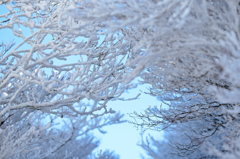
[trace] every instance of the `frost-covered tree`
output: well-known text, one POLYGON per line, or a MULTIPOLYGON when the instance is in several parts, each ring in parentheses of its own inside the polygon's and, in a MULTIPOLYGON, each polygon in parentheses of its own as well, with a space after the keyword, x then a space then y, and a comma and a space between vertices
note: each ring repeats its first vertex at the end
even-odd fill
POLYGON ((89 9, 88 3, 84 3, 72 1, 27 1, 18 0, 10 2, 5 0, 3 2, 8 11, 4 14, 0 16, 0 30, 10 29, 14 35, 13 39, 17 38, 16 43, 1 43, 0 60, 0 158, 74 158, 88 158, 98 156, 104 158, 119 158, 109 150, 99 154, 93 154, 93 150, 99 145, 99 141, 95 139, 93 135, 89 134, 92 130, 97 129, 103 133, 102 127, 108 125, 122 123, 122 116, 111 109, 107 109, 107 101, 118 99, 125 89, 129 88, 131 85, 121 84, 123 80, 122 75, 125 69, 123 64, 123 60, 128 54, 128 45, 123 43, 120 35, 107 33, 102 36, 104 40, 98 40, 102 34, 100 30, 104 30, 104 23, 96 23, 91 20, 88 21, 76 19, 75 16, 81 7, 89 9), (64 127, 58 128, 54 126, 60 120, 66 120, 64 127), (93 101, 93 104, 84 104, 83 99, 93 101), (121 50, 117 49, 120 47, 124 48, 121 50))
POLYGON ((0 88, 3 96, 1 101, 3 105, 0 114, 3 119, 7 117, 7 113, 11 110, 20 110, 23 108, 30 108, 36 110, 41 110, 47 113, 54 114, 61 116, 61 114, 72 116, 89 114, 96 117, 102 114, 113 113, 113 110, 107 110, 106 105, 107 101, 118 98, 126 88, 125 84, 120 84, 123 80, 122 75, 125 69, 121 59, 125 58, 128 54, 129 47, 123 41, 120 35, 106 34, 100 44, 99 39, 101 34, 101 30, 104 30, 104 25, 100 23, 96 24, 92 19, 88 21, 75 18, 81 7, 88 8, 88 3, 85 4, 81 3, 77 4, 73 1, 48 1, 15 1, 14 5, 9 3, 6 7, 10 11, 0 17, 6 19, 1 22, 0 29, 11 29, 16 37, 22 38, 22 41, 17 44, 7 53, 1 53, 1 75, 0 88), (78 110, 80 109, 73 107, 73 103, 80 101, 84 98, 100 102, 96 107, 90 107, 87 109, 78 110), (103 110, 99 115, 95 112, 103 110))
MULTIPOLYGON (((106 133, 101 129, 107 125, 122 123, 120 114, 103 118, 104 117, 99 117, 92 119, 85 115, 73 118, 72 117, 56 118, 56 116, 45 114, 39 111, 31 113, 21 120, 14 123, 14 124, 7 126, 1 126, 0 133, 0 137, 1 141, 0 146, 0 158, 41 158, 78 158, 84 159, 93 158, 96 156, 94 150, 99 146, 100 142, 97 138, 95 138, 92 131, 96 129, 103 133, 106 133)), ((109 150, 105 151, 105 155, 113 156, 111 157, 114 159, 119 157, 109 150)))
MULTIPOLYGON (((223 138, 223 131, 237 128, 239 117, 239 96, 240 92, 239 81, 239 17, 239 0, 233 0, 158 0, 65 0, 61 1, 55 0, 47 1, 31 0, 17 0, 13 1, 3 1, 9 12, 1 16, 0 29, 11 29, 16 37, 23 40, 14 46, 10 45, 7 53, 3 52, 0 58, 0 81, 1 99, 0 122, 4 125, 8 123, 14 124, 38 110, 45 113, 63 117, 89 116, 96 118, 115 111, 107 109, 107 101, 121 99, 121 94, 132 85, 127 84, 140 74, 144 83, 152 84, 149 94, 159 97, 165 104, 164 109, 150 108, 143 114, 135 114, 144 121, 138 125, 162 129, 173 128, 177 131, 181 124, 187 123, 186 128, 191 143, 179 155, 188 154, 199 147, 207 140, 219 133, 223 138), (91 106, 82 105, 74 106, 74 103, 86 98, 96 102, 91 106), (192 122, 196 131, 191 134, 192 122), (23 31, 27 28, 28 32, 23 31)), ((209 142, 213 147, 211 153, 221 157, 226 154, 238 155, 236 146, 233 146, 238 136, 238 130, 223 140, 222 145, 227 144, 224 148, 215 147, 214 143, 209 142)))
MULTIPOLYGON (((134 115, 137 125, 156 130, 168 130, 172 135, 179 136, 167 138, 169 142, 162 141, 159 145, 170 144, 175 150, 176 157, 192 155, 200 159, 199 152, 206 148, 202 157, 211 156, 214 158, 239 158, 239 134, 239 87, 239 60, 240 56, 239 51, 239 13, 240 6, 238 1, 226 1, 222 0, 208 1, 194 1, 189 1, 189 5, 185 7, 184 11, 189 12, 182 18, 178 15, 175 17, 182 23, 170 23, 172 12, 181 11, 177 6, 174 11, 168 9, 169 17, 160 17, 168 21, 165 23, 160 23, 162 26, 153 25, 153 35, 146 34, 148 40, 142 40, 143 51, 148 51, 144 61, 147 69, 140 74, 144 82, 152 85, 148 93, 156 97, 165 104, 155 107, 151 107, 142 113, 134 115), (151 63, 147 62, 148 56, 151 63)), ((150 147, 150 149, 146 148, 146 143, 141 144, 148 152, 153 154, 152 157, 156 159, 156 149, 150 147)), ((161 150, 158 154, 168 151, 161 150)), ((153 143, 157 145, 158 141, 153 143)), ((162 148, 156 146, 159 150, 162 148)), ((187 1, 180 1, 184 3, 187 1)))

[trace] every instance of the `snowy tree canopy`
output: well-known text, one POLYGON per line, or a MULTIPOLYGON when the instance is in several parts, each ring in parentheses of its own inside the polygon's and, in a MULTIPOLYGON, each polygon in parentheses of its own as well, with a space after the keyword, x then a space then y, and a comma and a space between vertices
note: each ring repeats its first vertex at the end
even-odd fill
MULTIPOLYGON (((66 118, 73 123, 67 132, 78 132, 88 130, 80 127, 75 131, 74 124, 85 118, 85 124, 91 130, 109 124, 120 123, 121 115, 106 107, 109 100, 126 100, 137 99, 133 96, 128 99, 121 98, 122 92, 135 86, 130 83, 136 77, 140 76, 143 83, 152 84, 148 94, 158 97, 165 104, 161 107, 151 107, 141 114, 135 114, 134 118, 138 118, 135 124, 158 130, 167 129, 172 129, 177 132, 184 130, 191 144, 185 142, 173 145, 180 156, 194 153, 208 140, 211 148, 205 152, 223 158, 228 155, 239 158, 238 146, 235 142, 238 138, 239 105, 240 99, 239 72, 240 68, 239 61, 239 45, 240 37, 239 10, 240 6, 238 0, 179 0, 173 1, 167 0, 60 0, 45 1, 41 0, 0 1, 7 8, 8 12, 0 15, 0 30, 10 29, 16 38, 21 40, 15 43, 1 43, 0 62, 0 125, 2 136, 10 129, 22 132, 24 136, 36 129, 31 127, 23 130, 18 127, 19 123, 27 124, 26 120, 30 120, 37 125, 41 124, 39 115, 50 115, 55 117, 66 118), (90 105, 80 102, 86 99, 95 103, 90 105), (92 127, 90 121, 97 119, 96 124, 92 127), (108 114, 113 114, 113 117, 103 118, 108 114), (222 146, 216 145, 215 141, 219 142, 222 146), (102 125, 102 118, 107 124, 102 125), (217 140, 211 140, 214 136, 217 140), (139 119, 143 121, 138 124, 139 119), (225 133, 230 135, 225 137, 225 133)), ((37 132, 46 137, 49 132, 48 127, 37 132)), ((55 152, 62 147, 60 143, 57 148, 52 147, 51 151, 55 152)), ((36 155, 42 152, 41 148, 32 154, 36 155)), ((72 136, 76 138, 80 134, 72 136)))

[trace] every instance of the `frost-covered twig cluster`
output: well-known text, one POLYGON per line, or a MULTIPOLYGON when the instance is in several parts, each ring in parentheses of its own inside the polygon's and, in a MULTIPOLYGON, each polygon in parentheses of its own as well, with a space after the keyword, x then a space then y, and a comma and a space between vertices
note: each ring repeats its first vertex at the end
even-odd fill
POLYGON ((121 85, 122 79, 122 75, 125 69, 123 62, 120 58, 124 59, 128 54, 129 46, 123 42, 121 35, 106 34, 101 43, 99 43, 101 32, 104 28, 100 23, 94 25, 95 21, 87 21, 75 18, 75 16, 81 13, 80 7, 88 7, 83 4, 77 8, 72 1, 53 1, 49 2, 41 1, 22 1, 12 5, 6 5, 10 12, 0 16, 8 18, 0 27, 0 29, 9 28, 12 30, 15 36, 22 38, 22 42, 18 44, 7 54, 1 56, 1 75, 0 88, 4 96, 1 104, 5 107, 1 110, 0 115, 4 116, 8 111, 12 110, 21 109, 26 107, 36 109, 55 114, 59 114, 56 110, 61 107, 69 107, 65 111, 65 113, 72 116, 78 114, 83 115, 90 114, 96 117, 95 111, 104 110, 104 113, 113 113, 106 109, 106 102, 111 99, 118 99, 125 87, 121 85), (104 101, 97 107, 93 107, 89 110, 78 110, 71 105, 75 102, 77 102, 85 98, 97 101, 104 101), (30 32, 23 32, 27 27, 30 32))
MULTIPOLYGON (((96 156, 93 152, 94 149, 98 147, 100 143, 98 139, 93 136, 91 131, 98 128, 100 132, 105 133, 101 128, 107 125, 122 123, 121 119, 122 115, 118 114, 114 116, 110 116, 105 118, 99 117, 92 119, 90 119, 87 115, 75 118, 66 118, 60 119, 53 116, 49 116, 49 114, 44 114, 39 111, 36 112, 32 113, 25 118, 11 125, 1 125, 0 134, 1 139, 0 148, 0 158, 65 158, 93 158, 96 156), (65 123, 60 125, 55 124, 60 122, 60 123, 65 123), (43 124, 44 122, 49 121, 47 124, 43 124)), ((112 152, 108 150, 104 153, 115 158, 119 157, 112 152)))
MULTIPOLYGON (((99 143, 93 136, 89 134, 91 130, 98 129, 103 133, 101 129, 104 126, 113 124, 122 123, 122 116, 111 109, 107 109, 107 101, 114 99, 118 99, 125 89, 131 87, 122 83, 123 79, 122 75, 125 69, 123 60, 128 54, 129 46, 123 42, 121 35, 107 33, 100 38, 102 27, 105 24, 94 24, 95 22, 91 20, 87 22, 74 18, 81 7, 89 9, 87 4, 78 3, 71 1, 22 1, 5 2, 8 13, 1 15, 0 29, 11 29, 15 37, 19 39, 18 42, 2 43, 0 53, 0 138, 1 142, 0 149, 0 158, 42 158, 54 156, 57 158, 63 158, 66 154, 66 158, 73 157, 85 158, 90 156, 99 143), (64 129, 57 129, 53 126, 55 122, 51 120, 47 128, 43 124, 50 114, 51 118, 56 118, 56 122, 62 118, 70 122, 65 124, 68 128, 64 129), (94 104, 84 104, 83 99, 94 101, 94 104), (114 114, 107 117, 106 114, 114 114)), ((119 158, 109 151, 95 155, 100 156, 113 156, 113 158, 119 158)))

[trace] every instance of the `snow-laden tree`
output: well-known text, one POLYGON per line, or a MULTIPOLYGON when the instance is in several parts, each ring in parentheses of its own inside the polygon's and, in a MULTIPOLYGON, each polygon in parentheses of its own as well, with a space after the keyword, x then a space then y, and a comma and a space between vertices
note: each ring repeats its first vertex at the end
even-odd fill
POLYGON ((106 33, 103 36, 101 32, 104 30, 104 22, 95 24, 94 20, 85 21, 76 19, 74 11, 79 11, 81 7, 89 9, 88 3, 84 3, 72 1, 57 1, 19 0, 10 2, 8 1, 3 1, 8 11, 4 14, 0 16, 0 30, 10 29, 14 35, 13 39, 17 38, 16 42, 2 43, 0 53, 0 158, 93 158, 119 158, 112 151, 105 151, 97 154, 93 154, 93 150, 100 144, 90 132, 96 129, 103 133, 102 127, 108 125, 122 123, 122 116, 111 109, 107 109, 107 102, 111 100, 121 99, 120 96, 126 88, 130 88, 130 85, 124 84, 122 75, 125 69, 123 60, 128 54, 129 44, 124 44, 121 35, 106 33), (58 118, 66 120, 64 127, 58 128, 54 127, 55 123, 62 122, 58 118), (93 104, 87 104, 81 101, 85 99, 95 102, 93 104), (99 40, 101 35, 104 40, 99 40))
MULTIPOLYGON (((195 128, 194 136, 189 136, 190 144, 185 146, 183 150, 179 155, 186 155, 198 149, 207 139, 220 133, 219 136, 224 136, 226 130, 236 130, 239 120, 239 64, 239 10, 240 6, 237 0, 230 1, 222 0, 207 0, 157 1, 153 0, 143 1, 132 0, 128 1, 119 0, 111 1, 93 1, 96 5, 88 11, 85 12, 79 17, 85 19, 92 19, 97 22, 103 21, 106 22, 106 27, 111 28, 112 33, 120 29, 121 33, 124 37, 124 42, 130 43, 130 58, 126 64, 127 73, 132 73, 126 78, 127 82, 134 78, 140 73, 144 83, 148 83, 153 86, 150 90, 150 94, 156 96, 165 103, 164 108, 149 108, 145 113, 136 115, 144 121, 138 125, 151 128, 165 129, 179 124, 176 123, 181 123, 194 122, 195 128)), ((234 152, 235 157, 238 158, 238 154, 233 151, 239 150, 231 144, 236 140, 238 132, 224 138, 220 144, 225 144, 230 148, 216 148, 221 152, 234 152)), ((222 153, 217 153, 221 158, 222 153)))
MULTIPOLYGON (((148 93, 159 98, 165 104, 155 107, 151 107, 144 112, 139 114, 135 113, 136 123, 139 126, 143 126, 148 129, 162 130, 166 129, 175 132, 172 134, 181 135, 174 138, 169 138, 169 142, 176 151, 177 157, 182 156, 193 155, 197 156, 200 147, 207 144, 206 156, 210 155, 221 158, 239 158, 239 134, 239 87, 239 35, 239 13, 240 6, 239 1, 229 1, 219 0, 211 1, 198 0, 194 1, 176 1, 176 3, 186 3, 187 5, 182 12, 178 6, 172 9, 165 10, 170 16, 157 16, 162 20, 159 24, 155 23, 149 28, 142 29, 148 32, 139 36, 141 43, 137 44, 147 55, 142 58, 138 58, 139 63, 145 64, 146 68, 140 75, 144 82, 152 85, 148 93), (176 19, 172 21, 173 16, 178 10, 180 14, 175 16, 176 19), (152 28, 152 35, 148 34, 152 28), (189 13, 183 15, 184 11, 189 13)), ((132 34, 133 39, 137 36, 132 34)), ((137 28, 134 33, 138 33, 137 28)), ((161 4, 161 2, 155 4, 161 4)))
MULTIPOLYGON (((61 0, 42 1, 32 0, 16 0, 11 3, 4 1, 9 12, 1 16, 0 29, 11 29, 15 36, 22 39, 21 43, 16 43, 7 53, 3 52, 0 58, 0 77, 1 102, 0 119, 3 124, 10 122, 14 124, 20 120, 24 120, 25 116, 39 110, 44 113, 53 114, 60 117, 75 117, 83 115, 88 115, 95 118, 115 111, 106 109, 108 100, 121 99, 121 94, 130 87, 129 83, 139 74, 142 78, 144 83, 152 84, 149 94, 159 97, 165 104, 164 109, 150 108, 143 114, 136 114, 143 122, 138 125, 158 129, 176 128, 183 123, 193 122, 197 131, 192 134, 188 125, 190 143, 180 155, 187 154, 218 133, 223 134, 223 130, 235 130, 238 124, 239 116, 239 55, 239 7, 239 0, 158 0, 61 0), (97 104, 90 106, 81 105, 77 106, 72 105, 85 98, 90 100, 94 100, 97 104), (197 140, 198 144, 190 145, 197 140), (27 28, 28 32, 22 31, 27 28)), ((223 139, 221 144, 227 144, 229 151, 225 146, 223 150, 230 152, 239 151, 233 143, 238 136, 238 131, 234 131, 235 134, 229 135, 227 143, 223 139)), ((216 147, 210 153, 223 157, 221 148, 216 147)), ((215 147, 214 143, 208 142, 215 147)))

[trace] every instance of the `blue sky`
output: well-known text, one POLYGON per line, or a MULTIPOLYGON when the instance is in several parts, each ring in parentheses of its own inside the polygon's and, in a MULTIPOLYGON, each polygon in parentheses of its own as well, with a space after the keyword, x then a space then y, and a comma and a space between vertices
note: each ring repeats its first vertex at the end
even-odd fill
MULTIPOLYGON (((140 128, 139 130, 131 124, 129 123, 123 123, 125 124, 121 124, 105 127, 104 130, 107 130, 108 133, 104 135, 100 135, 102 139, 101 145, 100 145, 99 149, 111 149, 115 151, 119 154, 121 159, 141 159, 140 154, 145 154, 145 152, 140 147, 136 145, 141 139, 140 132, 140 128)), ((162 103, 159 101, 154 97, 142 93, 139 99, 131 101, 114 101, 109 103, 108 106, 112 108, 117 111, 121 111, 125 116, 124 118, 128 120, 133 120, 126 114, 136 111, 138 112, 143 111, 149 106, 159 105, 162 103)), ((134 89, 129 91, 129 93, 124 93, 123 96, 127 98, 127 97, 131 97, 138 94, 140 91, 138 90, 146 91, 146 87, 148 87, 148 85, 141 85, 134 89)), ((162 133, 160 132, 152 131, 148 131, 144 133, 146 137, 149 133, 150 134, 156 138, 162 138, 162 133)), ((96 134, 97 137, 99 134, 96 134)))
MULTIPOLYGON (((119 154, 121 159, 136 159, 140 158, 140 154, 144 154, 144 151, 136 144, 141 140, 140 131, 131 124, 127 123, 123 123, 125 124, 121 124, 110 126, 104 128, 108 133, 103 135, 95 131, 96 138, 101 139, 100 147, 96 151, 108 149, 113 150, 118 154, 119 154)), ((115 101, 109 102, 108 106, 114 110, 119 111, 125 115, 124 119, 131 120, 127 113, 131 113, 135 111, 139 112, 144 110, 149 106, 159 105, 162 103, 155 98, 145 94, 143 92, 139 98, 139 99, 131 101, 115 101)), ((21 39, 14 37, 10 29, 0 29, 0 40, 5 42, 9 42, 13 40, 17 43, 19 43, 21 39)), ((146 87, 149 85, 141 85, 134 89, 128 91, 128 93, 124 93, 122 97, 131 98, 135 96, 141 91, 138 90, 146 91, 146 87)), ((161 138, 163 133, 149 131, 144 134, 146 135, 149 133, 157 138, 161 138)), ((5 7, 0 6, 0 15, 6 13, 5 7)), ((0 17, 0 21, 2 20, 0 17)))

